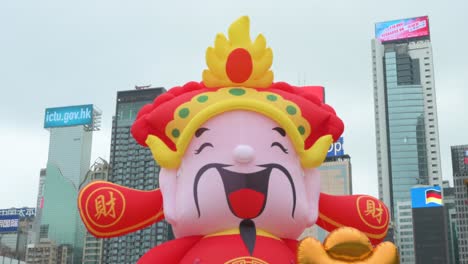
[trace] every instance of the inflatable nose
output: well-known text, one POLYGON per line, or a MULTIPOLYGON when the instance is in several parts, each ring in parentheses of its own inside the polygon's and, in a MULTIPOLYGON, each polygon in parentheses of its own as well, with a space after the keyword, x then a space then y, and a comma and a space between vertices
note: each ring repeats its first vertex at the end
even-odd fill
POLYGON ((251 146, 247 145, 240 145, 236 146, 233 152, 234 156, 234 160, 239 163, 247 163, 251 162, 254 158, 254 150, 251 146))

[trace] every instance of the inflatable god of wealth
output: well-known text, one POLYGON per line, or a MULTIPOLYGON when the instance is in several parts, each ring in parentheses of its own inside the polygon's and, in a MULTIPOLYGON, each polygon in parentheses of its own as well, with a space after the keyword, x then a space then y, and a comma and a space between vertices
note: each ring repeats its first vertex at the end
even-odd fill
POLYGON ((144 228, 164 218, 171 224, 176 238, 153 248, 144 254, 138 263, 228 264, 357 263, 399 263, 397 248, 389 242, 380 243, 386 235, 389 219, 388 209, 379 200, 366 195, 332 196, 320 192, 320 176, 317 168, 324 160, 330 146, 343 133, 344 125, 332 108, 323 102, 323 86, 296 87, 283 82, 273 82, 273 73, 270 69, 273 57, 264 37, 260 35, 252 42, 250 37, 248 17, 241 17, 230 26, 227 37, 222 34, 217 35, 214 46, 206 50, 207 69, 203 71, 203 82, 192 82, 171 89, 140 110, 131 131, 137 142, 150 148, 155 160, 162 168, 159 175, 159 189, 148 191, 137 190, 102 181, 92 182, 81 190, 78 203, 82 219, 90 233, 97 237, 107 238, 120 236, 144 228), (312 238, 297 240, 304 229, 315 224, 331 232, 323 244, 312 238))

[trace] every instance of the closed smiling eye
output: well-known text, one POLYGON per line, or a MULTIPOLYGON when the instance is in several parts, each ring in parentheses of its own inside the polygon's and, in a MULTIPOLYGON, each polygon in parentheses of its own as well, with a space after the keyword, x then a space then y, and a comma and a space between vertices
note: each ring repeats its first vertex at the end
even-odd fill
POLYGON ((277 142, 273 142, 271 145, 271 147, 274 147, 275 146, 281 149, 284 153, 288 154, 288 149, 285 148, 281 143, 277 142))
POLYGON ((208 143, 203 143, 199 148, 194 151, 195 154, 199 154, 203 149, 207 147, 213 147, 211 148, 215 147, 210 143, 206 142, 208 143))

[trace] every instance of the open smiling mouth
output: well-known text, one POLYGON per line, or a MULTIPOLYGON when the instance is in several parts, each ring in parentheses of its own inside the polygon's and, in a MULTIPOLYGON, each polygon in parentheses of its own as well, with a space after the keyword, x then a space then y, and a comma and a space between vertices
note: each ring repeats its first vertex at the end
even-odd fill
POLYGON ((223 182, 226 198, 231 212, 236 216, 242 219, 252 219, 258 217, 263 211, 267 202, 270 175, 273 169, 277 169, 281 171, 284 176, 288 179, 292 189, 293 201, 292 216, 293 218, 296 204, 296 196, 295 187, 290 174, 284 167, 278 164, 272 164, 256 165, 264 169, 250 173, 243 173, 227 170, 226 167, 230 167, 230 165, 215 163, 211 163, 202 167, 197 173, 194 184, 194 198, 199 217, 200 217, 200 210, 198 200, 198 184, 201 177, 208 169, 215 168, 219 173, 223 182))

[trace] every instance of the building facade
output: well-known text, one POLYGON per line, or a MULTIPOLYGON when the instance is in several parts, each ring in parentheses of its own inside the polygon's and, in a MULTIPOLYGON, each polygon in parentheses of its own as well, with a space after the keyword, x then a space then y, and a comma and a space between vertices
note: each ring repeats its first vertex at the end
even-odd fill
POLYGON ((452 163, 453 177, 455 192, 456 218, 458 242, 458 251, 460 263, 468 263, 468 145, 460 145, 456 146, 452 146, 451 149, 452 163))
POLYGON ((375 123, 378 170, 379 197, 391 210, 391 214, 395 215, 395 206, 398 201, 410 201, 410 188, 417 185, 442 185, 436 100, 432 48, 429 32, 429 22, 427 17, 420 17, 379 23, 376 24, 376 38, 372 40, 373 75, 375 123), (396 34, 400 32, 404 32, 409 28, 417 28, 420 34, 414 35, 411 31, 406 34, 396 34))
POLYGON ((443 194, 441 186, 417 186, 411 189, 412 205, 412 212, 414 251, 415 259, 414 263, 418 264, 437 263, 449 263, 449 246, 447 225, 446 210, 444 207, 443 194))
POLYGON ((399 246, 400 259, 401 263, 415 263, 414 243, 413 228, 413 221, 412 206, 411 201, 398 201, 395 206, 394 225, 394 235, 395 243, 399 246))
POLYGON ((50 137, 48 159, 46 168, 43 195, 41 199, 41 221, 39 233, 39 239, 47 239, 61 249, 59 253, 67 251, 65 255, 61 253, 60 258, 67 257, 66 263, 81 263, 85 230, 84 226, 79 216, 77 205, 78 187, 88 171, 90 164, 93 131, 100 130, 100 122, 101 112, 92 105, 75 106, 46 109, 46 114, 44 126, 50 133, 50 137))
POLYGON ((445 211, 447 222, 447 232, 449 255, 449 263, 455 264, 459 264, 458 242, 457 225, 456 221, 457 219, 456 209, 455 194, 455 188, 450 186, 448 181, 443 181, 443 198, 445 211))
POLYGON ((22 208, 18 208, 0 209, 0 256, 8 257, 16 261, 25 260, 26 248, 28 240, 28 236, 31 231, 36 212, 35 208, 24 207, 22 208))
MULTIPOLYGON (((332 157, 327 157, 325 161, 318 169, 320 171, 321 179, 321 192, 334 195, 348 195, 352 194, 352 183, 351 164, 349 155, 342 155, 344 156, 332 157)), ((329 232, 321 228, 316 225, 315 226, 306 229, 300 237, 300 239, 307 237, 313 237, 323 242, 329 232)))
MULTIPOLYGON (((83 253, 83 257, 82 264, 102 264, 102 258, 104 239, 98 238, 95 237, 88 232, 86 232, 84 240, 83 253)), ((108 177, 109 169, 109 163, 105 160, 99 157, 90 168, 84 180, 80 185, 80 189, 85 186, 89 182, 98 180, 107 181, 108 177)))
POLYGON ((66 264, 58 261, 57 254, 58 249, 56 244, 52 241, 46 239, 42 239, 36 244, 29 244, 27 248, 26 263, 31 264, 66 264))
MULTIPOLYGON (((149 149, 141 146, 134 140, 130 132, 131 127, 139 110, 146 104, 150 103, 158 96, 165 92, 165 88, 148 88, 117 92, 116 113, 113 119, 110 159, 110 164, 109 181, 121 185, 136 189, 145 190, 150 190, 158 188, 158 177, 160 168, 155 162, 149 149)), ((106 239, 104 243, 103 258, 103 263, 110 264, 118 263, 125 264, 131 264, 136 263, 139 258, 150 249, 155 246, 166 241, 170 238, 169 225, 163 221, 146 228, 121 237, 106 239)))
POLYGON ((40 243, 39 242, 40 228, 42 212, 44 197, 44 189, 46 174, 46 169, 44 168, 40 170, 38 191, 36 209, 36 216, 32 226, 32 228, 29 234, 28 239, 28 244, 40 243))

